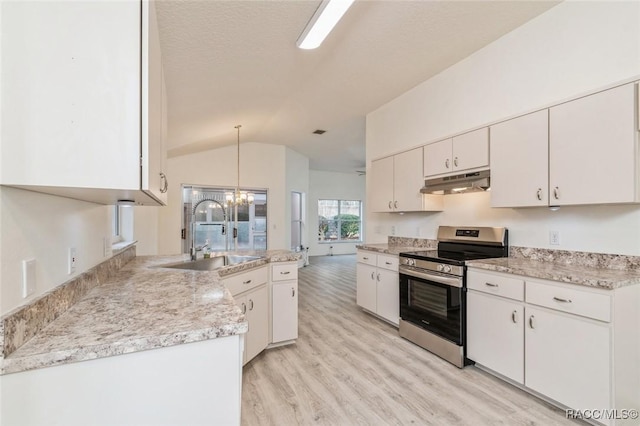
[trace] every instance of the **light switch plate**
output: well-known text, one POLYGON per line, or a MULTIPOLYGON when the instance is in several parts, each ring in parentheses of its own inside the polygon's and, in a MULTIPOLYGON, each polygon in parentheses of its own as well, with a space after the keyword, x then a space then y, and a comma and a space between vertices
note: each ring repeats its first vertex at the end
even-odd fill
POLYGON ((27 260, 23 260, 22 265, 23 278, 22 283, 22 293, 24 299, 34 293, 36 289, 36 259, 29 259, 27 260))
POLYGON ((75 247, 71 247, 70 249, 69 247, 68 262, 68 274, 71 274, 75 273, 76 269, 77 257, 77 252, 75 247))

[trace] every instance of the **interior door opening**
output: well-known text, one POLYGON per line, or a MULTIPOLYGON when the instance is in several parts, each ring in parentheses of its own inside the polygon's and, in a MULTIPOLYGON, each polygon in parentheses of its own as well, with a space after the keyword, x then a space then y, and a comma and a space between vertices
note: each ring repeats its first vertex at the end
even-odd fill
POLYGON ((182 253, 190 253, 192 245, 198 249, 205 248, 212 251, 251 250, 267 250, 267 189, 242 189, 254 193, 254 202, 249 205, 236 206, 227 204, 225 194, 234 190, 229 188, 217 187, 182 185, 182 192, 183 205, 182 214, 182 253), (238 231, 237 248, 234 243, 235 211, 236 207, 238 214, 238 231))

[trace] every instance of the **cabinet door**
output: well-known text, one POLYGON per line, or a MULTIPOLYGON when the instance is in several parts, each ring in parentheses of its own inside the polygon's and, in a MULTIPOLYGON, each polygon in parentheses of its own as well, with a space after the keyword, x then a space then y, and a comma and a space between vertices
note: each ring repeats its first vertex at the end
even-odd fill
POLYGON ((525 357, 526 361, 525 378, 525 385, 530 388, 569 407, 576 409, 611 408, 610 373, 611 360, 610 353, 610 331, 608 325, 566 314, 528 307, 526 309, 525 337, 526 341, 525 357))
POLYGON ((451 172, 453 169, 452 158, 452 139, 448 139, 441 141, 424 146, 424 173, 425 177, 437 175, 451 172))
POLYGON ((548 165, 549 161, 548 146, 548 110, 543 110, 491 126, 490 132, 491 196, 491 207, 516 207, 545 206, 549 204, 548 187, 548 165))
POLYGON ((372 266, 359 263, 357 265, 357 297, 356 301, 358 305, 372 312, 376 312, 377 298, 377 288, 376 275, 377 269, 372 266))
POLYGON ((636 84, 628 84, 550 108, 550 164, 549 177, 550 204, 556 205, 619 203, 634 202, 637 198, 635 172, 637 154, 636 141, 637 136, 636 119, 636 84))
POLYGON ((423 165, 423 148, 417 148, 412 150, 398 154, 394 156, 394 210, 406 212, 411 211, 421 211, 423 208, 423 196, 419 190, 424 186, 423 165))
POLYGON ((377 294, 376 313, 391 322, 397 326, 399 323, 399 273, 389 270, 378 268, 376 275, 376 284, 377 294))
POLYGON ((519 383, 524 384, 524 309, 522 304, 510 300, 473 291, 469 291, 467 295, 467 354, 468 358, 519 383))
POLYGON ((372 161, 370 185, 368 189, 368 200, 370 200, 372 211, 377 212, 389 212, 393 211, 393 181, 394 171, 393 156, 381 159, 372 161))
POLYGON ((488 128, 482 128, 477 130, 453 137, 452 142, 452 148, 453 156, 452 163, 454 171, 459 171, 489 166, 489 149, 488 128))
POLYGON ((142 8, 142 141, 142 189, 148 192, 164 204, 166 204, 166 179, 163 175, 164 150, 163 145, 163 86, 162 63, 159 35, 156 17, 154 1, 142 1, 142 8))
POLYGON ((272 287, 272 343, 276 343, 290 340, 297 339, 298 335, 298 286, 296 281, 274 283, 272 287))
POLYGON ((245 343, 245 363, 249 361, 266 348, 268 341, 268 295, 267 286, 265 285, 250 292, 245 296, 246 300, 246 313, 249 324, 249 331, 245 343))
POLYGON ((60 2, 2 2, 2 79, 10 83, 2 86, 2 104, 12 106, 2 110, 2 184, 81 188, 140 189, 140 41, 140 3, 135 1, 105 2, 60 2))

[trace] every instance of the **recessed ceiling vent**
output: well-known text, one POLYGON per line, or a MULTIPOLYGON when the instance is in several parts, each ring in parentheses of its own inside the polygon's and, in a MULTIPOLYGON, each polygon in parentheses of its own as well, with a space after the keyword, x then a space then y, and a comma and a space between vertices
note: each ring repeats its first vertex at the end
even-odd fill
POLYGON ((325 131, 327 130, 318 129, 314 131, 313 130, 313 134, 321 135, 327 132, 325 131))

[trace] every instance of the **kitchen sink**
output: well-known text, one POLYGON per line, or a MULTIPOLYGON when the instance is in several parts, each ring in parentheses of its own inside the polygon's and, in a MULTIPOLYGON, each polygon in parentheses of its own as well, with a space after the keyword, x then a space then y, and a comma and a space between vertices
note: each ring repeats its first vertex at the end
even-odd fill
POLYGON ((162 265, 158 267, 177 269, 182 269, 204 271, 212 271, 224 266, 234 265, 250 261, 261 259, 259 256, 241 255, 222 255, 209 258, 204 258, 193 261, 186 261, 162 265))

